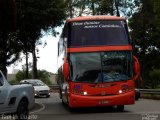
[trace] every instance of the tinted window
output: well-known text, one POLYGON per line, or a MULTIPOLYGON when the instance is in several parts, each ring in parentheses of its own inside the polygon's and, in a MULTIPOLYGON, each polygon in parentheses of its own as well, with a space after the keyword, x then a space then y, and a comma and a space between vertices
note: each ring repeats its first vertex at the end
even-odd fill
POLYGON ((129 39, 127 30, 125 21, 81 21, 79 22, 72 22, 71 25, 70 38, 68 42, 68 46, 71 47, 88 46, 93 46, 114 45, 125 45, 129 44, 129 39))

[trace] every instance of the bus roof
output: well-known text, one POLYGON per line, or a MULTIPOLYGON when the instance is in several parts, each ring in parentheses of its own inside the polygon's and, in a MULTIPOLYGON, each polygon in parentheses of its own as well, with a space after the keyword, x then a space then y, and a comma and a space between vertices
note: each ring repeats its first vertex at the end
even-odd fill
POLYGON ((73 18, 67 20, 67 23, 70 22, 82 21, 86 21, 87 19, 87 21, 92 20, 127 20, 123 17, 111 16, 103 15, 99 15, 97 16, 85 16, 73 18))

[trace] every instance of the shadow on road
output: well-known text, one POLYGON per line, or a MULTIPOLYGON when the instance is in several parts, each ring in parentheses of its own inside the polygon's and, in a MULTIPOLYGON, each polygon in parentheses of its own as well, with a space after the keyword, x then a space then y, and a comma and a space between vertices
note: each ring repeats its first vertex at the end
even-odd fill
POLYGON ((69 108, 68 105, 63 105, 62 103, 62 105, 64 108, 65 109, 71 113, 74 114, 83 114, 98 113, 132 113, 130 111, 124 110, 123 112, 119 112, 116 108, 117 107, 92 107, 78 108, 69 108))

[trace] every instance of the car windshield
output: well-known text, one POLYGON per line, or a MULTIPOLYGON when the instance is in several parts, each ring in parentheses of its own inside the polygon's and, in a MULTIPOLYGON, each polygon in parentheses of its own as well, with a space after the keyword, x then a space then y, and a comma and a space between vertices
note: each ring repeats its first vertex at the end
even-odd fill
POLYGON ((29 80, 27 81, 28 80, 24 81, 23 80, 22 84, 26 84, 24 83, 28 84, 32 84, 34 86, 44 86, 45 85, 42 81, 38 80, 29 80))
POLYGON ((90 82, 94 83, 105 82, 111 82, 127 80, 131 79, 132 75, 132 70, 131 63, 132 65, 131 58, 131 52, 127 51, 118 51, 114 52, 110 52, 84 53, 72 53, 69 55, 70 71, 71 75, 71 80, 75 82, 90 82))
POLYGON ((45 84, 41 81, 33 81, 30 83, 34 86, 44 86, 45 84))

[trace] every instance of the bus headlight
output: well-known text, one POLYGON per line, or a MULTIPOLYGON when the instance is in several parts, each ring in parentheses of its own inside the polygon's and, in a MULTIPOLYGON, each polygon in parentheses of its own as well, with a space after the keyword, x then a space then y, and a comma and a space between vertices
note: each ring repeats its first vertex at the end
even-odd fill
POLYGON ((129 92, 133 90, 134 90, 132 86, 130 86, 127 84, 122 84, 121 87, 120 91, 119 89, 119 94, 129 92))
POLYGON ((73 89, 72 92, 74 94, 81 95, 85 95, 85 96, 89 94, 85 91, 81 90, 73 89))
POLYGON ((83 92, 84 95, 87 95, 87 92, 83 92))
POLYGON ((121 90, 119 90, 119 94, 120 94, 124 91, 121 90))

